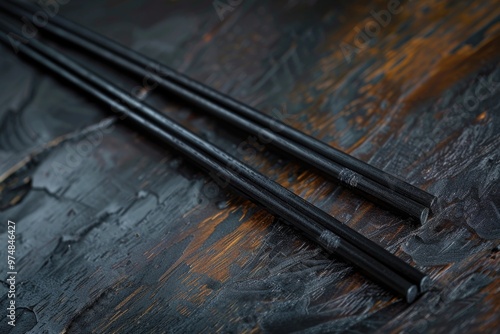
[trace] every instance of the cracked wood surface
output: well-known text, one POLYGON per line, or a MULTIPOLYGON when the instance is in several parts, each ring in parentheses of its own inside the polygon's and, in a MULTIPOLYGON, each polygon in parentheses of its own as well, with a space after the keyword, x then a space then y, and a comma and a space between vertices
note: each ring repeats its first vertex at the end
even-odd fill
MULTIPOLYGON (((500 110, 500 8, 497 2, 404 1, 372 37, 359 32, 378 21, 371 13, 388 9, 389 1, 334 2, 308 0, 244 1, 219 17, 211 1, 91 1, 63 4, 61 13, 281 119, 296 127, 441 197, 440 209, 425 226, 418 226, 365 200, 277 152, 268 150, 257 140, 205 116, 156 89, 146 100, 214 143, 237 156, 430 275, 435 283, 433 289, 411 306, 365 278, 346 264, 328 256, 290 227, 249 202, 213 186, 211 179, 174 152, 120 121, 109 110, 13 54, 5 45, 0 49, 0 240, 6 245, 7 218, 17 223, 18 323, 12 331, 2 319, 1 332, 21 333, 278 332, 386 332, 429 333, 495 332, 500 325, 500 285, 498 256, 500 235, 500 110)), ((137 92, 143 78, 133 78, 65 47, 65 51, 96 68, 129 91, 137 92)), ((2 310, 6 307, 5 259, 2 263, 2 310)))

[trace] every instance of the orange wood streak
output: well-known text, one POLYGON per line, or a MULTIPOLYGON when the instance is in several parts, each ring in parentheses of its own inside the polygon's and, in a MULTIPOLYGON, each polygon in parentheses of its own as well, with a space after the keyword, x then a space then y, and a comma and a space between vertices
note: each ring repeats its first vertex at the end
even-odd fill
MULTIPOLYGON (((339 41, 352 41, 356 35, 355 27, 362 24, 356 23, 345 35, 346 24, 336 33, 329 36, 330 42, 324 44, 333 48, 331 56, 321 62, 319 71, 326 74, 319 81, 324 88, 326 82, 332 83, 327 89, 322 89, 322 95, 332 95, 344 84, 343 79, 365 61, 374 57, 378 60, 365 76, 368 82, 379 74, 384 76, 381 82, 374 86, 364 85, 358 99, 352 102, 365 107, 367 97, 378 99, 371 103, 370 114, 378 115, 381 119, 371 126, 372 130, 352 146, 342 148, 347 152, 352 152, 367 140, 382 139, 376 131, 390 119, 391 125, 397 125, 398 119, 415 107, 414 103, 435 97, 450 85, 472 72, 480 65, 483 57, 489 58, 498 56, 498 24, 489 30, 480 45, 473 48, 465 46, 454 53, 450 53, 456 46, 470 36, 500 13, 497 5, 496 10, 482 4, 472 4, 477 8, 464 10, 462 14, 455 16, 449 16, 445 3, 433 1, 407 4, 412 8, 393 16, 394 21, 382 30, 379 37, 384 40, 377 40, 373 49, 367 48, 360 52, 352 63, 347 66, 347 71, 342 71, 337 80, 332 80, 330 74, 334 67, 346 66, 343 54, 339 49, 339 41), (423 6, 429 6, 429 17, 413 20, 413 25, 407 28, 423 36, 417 35, 401 46, 394 48, 399 41, 396 35, 391 35, 400 22, 411 19, 415 13, 420 13, 423 6), (379 105, 384 98, 391 104, 401 106, 405 109, 397 108, 397 115, 390 109, 386 111, 380 109, 379 105), (439 25, 436 32, 429 36, 425 36, 421 26, 432 26, 431 21, 439 25), (457 64, 464 68, 456 71, 457 64)), ((316 112, 321 103, 315 103, 304 113, 308 118, 308 122, 314 124, 313 128, 318 132, 318 136, 325 136, 333 132, 341 136, 344 132, 335 130, 333 125, 338 118, 346 117, 348 110, 344 110, 336 115, 316 112)), ((369 118, 367 118, 356 127, 366 127, 369 118)), ((295 127, 302 128, 304 123, 292 122, 295 127)), ((293 91, 295 95, 299 94, 306 95, 305 91, 293 91)), ((339 146, 334 142, 329 142, 334 146, 339 146)), ((367 14, 366 8, 361 16, 367 14)), ((355 16, 350 22, 356 22, 355 16)), ((296 87, 306 89, 307 87, 296 87)))
POLYGON ((268 226, 272 223, 273 217, 263 209, 245 220, 236 230, 219 240, 208 248, 205 252, 196 254, 185 262, 191 266, 190 272, 202 273, 219 281, 223 282, 228 279, 230 273, 229 270, 230 265, 235 264, 242 266, 249 260, 248 255, 251 255, 254 250, 261 245, 262 240, 266 236, 268 226))
MULTIPOLYGON (((228 210, 222 211, 213 216, 208 218, 201 222, 194 228, 187 231, 179 236, 179 240, 183 240, 185 238, 190 236, 193 237, 186 250, 178 260, 170 267, 166 271, 160 278, 159 281, 164 283, 168 278, 172 271, 176 269, 178 265, 184 262, 188 258, 197 252, 206 239, 212 234, 218 224, 219 224, 227 218, 231 212, 238 209, 234 207, 228 210)), ((163 244, 159 244, 153 249, 148 252, 148 257, 150 253, 157 254, 163 247, 167 246, 163 244)))
POLYGON ((130 301, 137 295, 141 293, 144 289, 144 287, 142 286, 140 286, 133 292, 119 303, 115 308, 115 310, 121 309, 126 304, 130 301))

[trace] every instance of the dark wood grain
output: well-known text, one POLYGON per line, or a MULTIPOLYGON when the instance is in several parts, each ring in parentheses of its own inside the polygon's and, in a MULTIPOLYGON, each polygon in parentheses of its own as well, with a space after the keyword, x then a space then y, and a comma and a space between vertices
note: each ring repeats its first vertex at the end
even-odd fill
MULTIPOLYGON (((148 102, 242 159, 432 276, 436 285, 411 306, 363 277, 348 265, 326 255, 297 232, 262 209, 214 185, 211 179, 167 147, 162 147, 120 121, 109 110, 17 57, 9 48, 2 46, 0 65, 0 241, 6 245, 6 219, 17 221, 18 283, 17 288, 18 322, 13 331, 2 319, 1 332, 21 333, 304 332, 380 332, 433 333, 494 332, 500 325, 500 285, 498 256, 500 235, 500 117, 500 8, 496 1, 467 2, 445 1, 402 1, 377 32, 374 13, 390 9, 388 1, 335 2, 303 0, 269 2, 244 0, 220 18, 210 1, 72 1, 60 8, 62 14, 170 65, 191 76, 282 119, 292 125, 441 197, 440 210, 421 227, 369 202, 266 147, 258 140, 207 118, 158 90, 151 93, 148 102), (365 39, 359 32, 367 27, 376 33, 365 39)), ((137 92, 143 78, 128 78, 82 55, 77 57, 111 76, 126 89, 137 92)), ((4 283, 1 308, 7 307, 4 283)), ((6 261, 0 260, 3 283, 6 261)))

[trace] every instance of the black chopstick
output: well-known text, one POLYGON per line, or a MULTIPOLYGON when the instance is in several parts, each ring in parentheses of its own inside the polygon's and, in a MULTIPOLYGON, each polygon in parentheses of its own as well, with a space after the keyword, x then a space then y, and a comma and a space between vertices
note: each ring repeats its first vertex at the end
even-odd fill
POLYGON ((378 260, 400 274, 419 287, 422 292, 428 288, 428 277, 400 259, 394 256, 378 245, 348 227, 318 208, 288 190, 277 183, 272 181, 206 141, 187 130, 166 116, 149 107, 100 77, 76 63, 59 52, 55 52, 34 39, 28 43, 33 47, 50 57, 100 88, 135 110, 142 113, 173 133, 214 157, 226 165, 237 169, 239 173, 259 184, 262 188, 292 204, 302 212, 307 213, 309 217, 316 220, 322 225, 378 260))
MULTIPOLYGON (((344 185, 387 205, 399 212, 406 214, 423 224, 427 219, 431 203, 426 206, 403 194, 399 193, 391 182, 391 186, 383 185, 377 180, 354 171, 351 165, 345 165, 339 154, 350 161, 365 167, 372 171, 377 171, 383 176, 385 172, 379 170, 304 134, 278 121, 236 101, 189 78, 136 52, 126 48, 106 38, 61 17, 56 15, 43 28, 61 38, 97 55, 138 75, 148 75, 147 66, 154 66, 160 70, 161 75, 155 75, 154 80, 163 88, 199 108, 254 135, 263 136, 270 141, 270 144, 312 166, 320 170, 344 185), (338 156, 334 159, 312 149, 301 141, 289 137, 298 135, 317 145, 322 145, 338 156), (254 118, 260 116, 260 121, 254 118), (240 108, 233 108, 235 104, 240 108), (271 131, 268 126, 276 131, 271 131)), ((26 5, 7 3, 0 3, 1 8, 15 15, 28 15, 34 11, 26 5)), ((412 187, 425 194, 433 196, 400 180, 402 184, 412 187)))
MULTIPOLYGON (((202 150, 187 142, 182 137, 171 134, 178 131, 190 132, 179 125, 172 125, 171 132, 165 131, 164 127, 167 121, 174 123, 166 118, 161 122, 153 122, 139 114, 159 113, 143 104, 139 110, 135 104, 132 109, 122 102, 116 100, 117 95, 112 94, 111 92, 127 94, 105 80, 85 69, 68 58, 59 54, 33 39, 28 45, 18 44, 18 51, 57 74, 98 99, 112 106, 113 110, 121 112, 136 124, 146 129, 148 133, 155 135, 185 155, 208 171, 214 171, 227 178, 230 185, 243 194, 267 208, 273 213, 282 217, 291 222, 310 238, 318 243, 330 253, 334 253, 357 266, 375 280, 394 291, 403 296, 407 302, 413 302, 417 294, 417 287, 398 274, 349 243, 343 240, 313 220, 312 221, 300 210, 284 199, 269 192, 256 185, 249 179, 226 167, 202 150), (111 91, 105 92, 103 85, 111 87, 111 91), (158 123, 163 123, 161 128, 158 123)), ((13 27, 1 23, 0 28, 5 32, 17 31, 13 27)), ((9 40, 6 34, 0 34, 0 40, 8 45, 9 40)), ((202 143, 203 140, 192 133, 191 136, 202 143)), ((217 152, 217 147, 212 147, 213 151, 217 152)), ((394 257, 389 252, 388 257, 394 257)))

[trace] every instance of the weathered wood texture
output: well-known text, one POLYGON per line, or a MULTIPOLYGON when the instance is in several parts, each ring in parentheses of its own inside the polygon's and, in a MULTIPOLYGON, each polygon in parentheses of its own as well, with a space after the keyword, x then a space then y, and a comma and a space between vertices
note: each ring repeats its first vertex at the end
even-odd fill
MULTIPOLYGON (((377 332, 438 333, 494 332, 500 325, 500 286, 498 253, 500 234, 500 98, 500 7, 497 1, 404 1, 394 14, 377 19, 370 13, 388 10, 389 1, 243 1, 220 19, 211 1, 108 1, 71 1, 61 7, 61 13, 269 113, 276 114, 286 122, 441 197, 440 211, 424 226, 418 226, 349 192, 301 165, 262 147, 255 139, 199 114, 156 90, 148 101, 380 244, 432 276, 436 286, 410 306, 334 258, 329 258, 294 230, 248 202, 213 186, 209 178, 173 152, 114 119, 107 106, 99 105, 14 55, 9 48, 1 46, 0 77, 0 204, 1 276, 4 281, 7 219, 17 222, 18 324, 10 333, 85 333, 308 332, 377 332)), ((143 80, 108 71, 129 91, 143 80)), ((3 284, 1 310, 5 310, 6 296, 3 284)), ((9 331, 2 314, 1 332, 9 331)))

